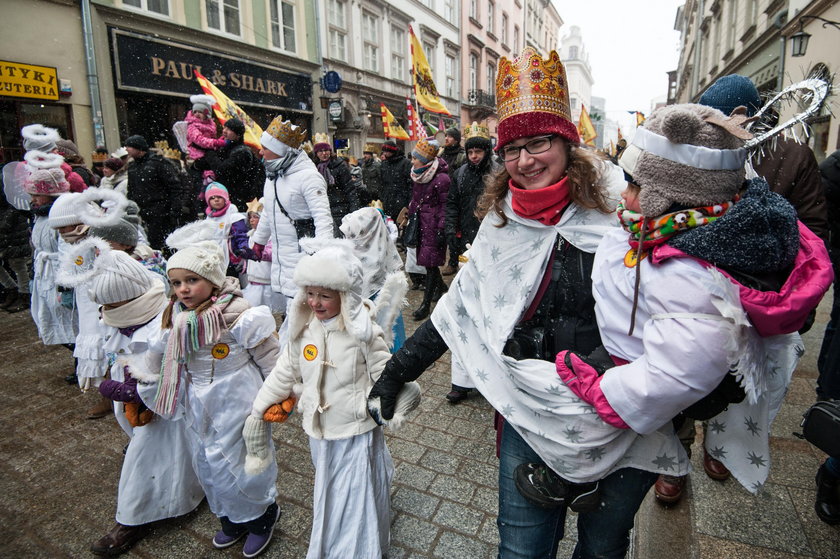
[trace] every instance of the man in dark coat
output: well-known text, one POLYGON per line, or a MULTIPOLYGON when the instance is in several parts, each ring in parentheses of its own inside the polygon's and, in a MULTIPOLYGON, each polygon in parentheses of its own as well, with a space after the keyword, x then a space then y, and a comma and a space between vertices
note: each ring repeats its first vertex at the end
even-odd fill
POLYGON ((152 248, 165 250, 165 237, 175 228, 181 206, 180 199, 182 185, 174 167, 161 156, 149 153, 148 143, 142 136, 132 135, 125 142, 125 148, 133 160, 128 167, 128 178, 127 197, 137 203, 140 209, 140 215, 147 227, 148 240, 152 248))
POLYGON ((453 127, 446 130, 445 135, 444 146, 438 156, 445 160, 448 166, 450 178, 453 177, 455 173, 461 166, 465 164, 467 159, 465 149, 460 145, 461 139, 461 133, 458 129, 453 127))
POLYGON ((411 163, 393 139, 382 143, 382 154, 384 158, 380 165, 380 173, 382 185, 380 192, 380 197, 385 213, 396 222, 401 210, 407 207, 412 194, 411 163))
POLYGON ((249 146, 244 143, 243 138, 245 131, 245 126, 239 119, 233 118, 226 121, 221 134, 226 139, 226 144, 217 151, 208 150, 204 157, 196 161, 196 168, 203 171, 205 166, 215 172, 215 180, 224 185, 228 190, 231 202, 241 211, 249 201, 262 196, 265 181, 264 168, 249 146))
POLYGON ((363 153, 363 159, 360 163, 362 174, 362 181, 371 200, 379 200, 382 187, 381 171, 379 158, 376 153, 376 149, 373 144, 366 144, 363 153))
POLYGON ((447 200, 445 233, 449 252, 449 261, 447 266, 440 271, 444 275, 452 275, 458 270, 458 256, 466 250, 466 244, 472 244, 481 222, 475 217, 476 203, 484 191, 486 177, 499 169, 492 159, 492 145, 489 137, 476 135, 468 138, 465 143, 467 158, 467 163, 463 165, 453 174, 447 200))
POLYGON ((339 228, 343 217, 360 207, 359 197, 348 163, 341 158, 335 156, 331 146, 326 142, 319 142, 314 145, 313 150, 318 160, 317 167, 327 183, 327 192, 334 225, 334 233, 337 238, 341 236, 339 228))

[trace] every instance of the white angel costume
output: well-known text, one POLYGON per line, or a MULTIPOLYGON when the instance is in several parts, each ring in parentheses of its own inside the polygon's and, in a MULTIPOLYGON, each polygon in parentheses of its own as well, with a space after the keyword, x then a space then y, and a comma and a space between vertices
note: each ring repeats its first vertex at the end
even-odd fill
POLYGON ((34 249, 34 260, 30 312, 37 327, 40 338, 45 345, 74 343, 78 332, 75 306, 72 292, 60 293, 56 281, 59 258, 59 233, 50 227, 46 216, 36 216, 32 230, 31 238, 34 249), (62 297, 66 297, 70 304, 66 306, 62 305, 62 297))

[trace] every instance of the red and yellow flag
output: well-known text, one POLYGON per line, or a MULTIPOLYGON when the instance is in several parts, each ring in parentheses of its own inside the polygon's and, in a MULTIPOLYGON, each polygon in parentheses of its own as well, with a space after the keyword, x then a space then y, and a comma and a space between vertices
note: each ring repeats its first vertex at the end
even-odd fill
POLYGON ((427 133, 425 128, 421 122, 411 101, 406 97, 406 107, 408 118, 410 141, 417 141, 427 137, 427 133))
POLYGON ((620 127, 618 127, 617 141, 622 141, 620 140, 624 139, 623 135, 622 135, 620 127))
POLYGON ((636 127, 640 126, 645 122, 646 118, 643 112, 636 111, 635 115, 636 117, 636 127))
POLYGON ((582 141, 587 145, 595 147, 594 141, 597 136, 594 126, 587 111, 586 110, 584 105, 581 105, 581 110, 578 127, 578 131, 582 141))
POLYGON ((440 114, 451 115, 440 99, 439 93, 435 86, 430 67, 427 60, 421 44, 414 33, 412 27, 409 25, 410 44, 412 60, 412 72, 415 96, 419 104, 428 111, 440 114))
POLYGON ((388 137, 402 140, 409 141, 410 137, 395 118, 388 108, 387 108, 383 102, 380 106, 381 110, 382 124, 385 137, 388 137))
POLYGON ((223 124, 230 118, 236 118, 243 122, 245 126, 245 132, 243 138, 244 143, 256 149, 261 149, 260 138, 263 131, 260 126, 253 121, 244 111, 223 93, 212 83, 200 73, 196 69, 195 75, 201 87, 206 94, 210 95, 216 100, 216 104, 213 106, 214 112, 219 121, 223 124))

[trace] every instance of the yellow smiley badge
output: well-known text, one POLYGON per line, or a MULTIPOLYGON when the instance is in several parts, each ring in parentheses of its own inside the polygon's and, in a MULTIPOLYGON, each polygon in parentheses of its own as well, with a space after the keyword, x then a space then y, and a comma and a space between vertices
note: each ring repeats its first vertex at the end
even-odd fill
POLYGON ((308 361, 312 361, 316 358, 318 354, 318 350, 316 346, 312 344, 307 344, 303 349, 303 354, 304 358, 308 361))
POLYGON ((79 266, 83 265, 85 261, 84 260, 83 256, 80 255, 75 258, 74 263, 78 266, 79 266))
POLYGON ((229 355, 230 349, 228 345, 224 343, 218 343, 213 346, 211 351, 211 355, 216 359, 224 359, 229 355))
POLYGON ((640 257, 637 258, 637 249, 630 249, 625 255, 624 259, 624 263, 626 267, 631 268, 635 266, 637 262, 645 259, 648 255, 648 251, 643 251, 640 257))
POLYGON ((224 229, 225 225, 224 223, 220 223, 219 226, 220 229, 224 229))

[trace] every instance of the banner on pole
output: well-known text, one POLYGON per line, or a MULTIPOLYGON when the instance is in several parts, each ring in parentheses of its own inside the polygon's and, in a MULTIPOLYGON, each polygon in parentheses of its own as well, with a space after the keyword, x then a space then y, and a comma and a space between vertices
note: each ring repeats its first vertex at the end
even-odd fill
POLYGON ((433 80, 432 73, 421 44, 414 33, 412 27, 409 26, 410 43, 412 62, 412 72, 415 96, 419 104, 428 111, 440 114, 451 115, 440 99, 438 91, 433 80))
POLYGON ((383 102, 380 106, 381 110, 381 114, 384 136, 388 137, 408 141, 411 139, 410 137, 395 118, 383 102))
POLYGON ((245 126, 245 132, 243 136, 243 140, 245 144, 257 149, 261 149, 260 138, 263 131, 260 126, 253 121, 245 112, 199 72, 196 69, 194 72, 199 84, 205 93, 212 96, 216 100, 216 104, 213 106, 214 112, 219 121, 223 124, 230 118, 238 118, 245 126))

